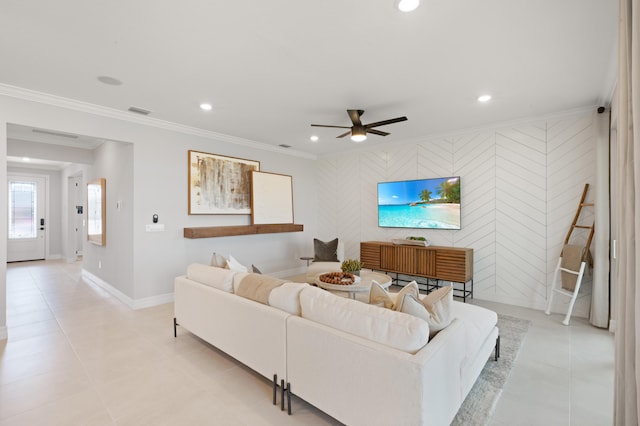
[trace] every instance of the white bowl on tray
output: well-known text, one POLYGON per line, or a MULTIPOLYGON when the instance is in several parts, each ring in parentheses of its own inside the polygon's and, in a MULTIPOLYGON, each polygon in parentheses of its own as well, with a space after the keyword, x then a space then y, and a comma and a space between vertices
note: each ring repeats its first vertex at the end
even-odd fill
POLYGON ((425 241, 419 240, 398 239, 392 239, 392 243, 396 245, 404 245, 423 246, 427 246, 431 245, 429 240, 423 240, 425 241))

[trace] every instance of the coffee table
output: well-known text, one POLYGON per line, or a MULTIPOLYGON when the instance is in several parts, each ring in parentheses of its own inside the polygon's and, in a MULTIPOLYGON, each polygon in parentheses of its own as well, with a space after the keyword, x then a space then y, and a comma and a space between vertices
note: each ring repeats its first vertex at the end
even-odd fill
POLYGON ((392 278, 388 275, 376 272, 362 270, 360 273, 360 280, 350 285, 340 285, 327 283, 320 281, 319 276, 324 273, 318 274, 314 277, 313 282, 317 286, 326 290, 334 291, 347 292, 350 298, 355 299, 356 293, 370 292, 371 282, 374 280, 378 282, 385 290, 392 284, 392 278))

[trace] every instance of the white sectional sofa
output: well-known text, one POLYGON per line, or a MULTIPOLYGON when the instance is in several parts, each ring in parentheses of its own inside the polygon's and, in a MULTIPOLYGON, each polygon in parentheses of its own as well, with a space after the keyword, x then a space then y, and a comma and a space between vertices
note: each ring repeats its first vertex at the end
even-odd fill
POLYGON ((237 273, 224 269, 195 264, 189 266, 186 275, 175 278, 175 326, 180 325, 274 382, 274 405, 278 380, 289 396, 289 410, 291 414, 290 393, 296 395, 347 425, 449 425, 494 349, 496 360, 499 353, 499 340, 496 314, 486 309, 453 301, 453 319, 450 325, 430 339, 428 323, 421 318, 338 296, 307 284, 288 283, 255 274, 237 273), (247 295, 248 281, 259 296, 247 295))

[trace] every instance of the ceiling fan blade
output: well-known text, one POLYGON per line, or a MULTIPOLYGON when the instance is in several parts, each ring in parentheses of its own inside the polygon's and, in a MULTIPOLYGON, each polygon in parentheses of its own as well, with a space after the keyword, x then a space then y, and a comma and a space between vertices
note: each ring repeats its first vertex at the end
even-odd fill
POLYGON ((315 127, 319 127, 336 128, 340 128, 349 129, 352 127, 348 126, 343 126, 327 125, 311 124, 311 126, 315 127))
POLYGON ((407 117, 400 117, 392 119, 386 120, 385 120, 364 125, 365 128, 368 129, 375 127, 391 124, 404 121, 407 121, 407 117))
POLYGON ((353 110, 349 109, 351 110, 347 110, 347 112, 353 124, 358 126, 362 125, 360 118, 361 116, 364 112, 364 110, 353 110))
POLYGON ((386 136, 390 134, 391 133, 380 131, 381 130, 371 129, 367 129, 366 132, 371 134, 375 134, 381 136, 386 136))
POLYGON ((351 134, 351 131, 347 131, 349 132, 346 132, 342 134, 337 136, 336 138, 342 138, 351 134))

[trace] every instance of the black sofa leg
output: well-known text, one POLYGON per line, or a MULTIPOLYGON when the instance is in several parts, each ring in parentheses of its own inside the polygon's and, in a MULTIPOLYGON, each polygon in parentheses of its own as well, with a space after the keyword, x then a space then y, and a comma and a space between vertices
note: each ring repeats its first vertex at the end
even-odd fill
POLYGON ((289 383, 287 383, 287 399, 288 411, 288 415, 291 415, 291 384, 289 383))
POLYGON ((277 374, 274 374, 273 379, 273 405, 276 405, 277 403, 277 374))
POLYGON ((284 411, 285 407, 285 383, 284 379, 281 379, 281 411, 284 411))
POLYGON ((174 336, 174 338, 177 338, 177 327, 178 325, 177 320, 174 316, 173 320, 174 336))
POLYGON ((498 359, 500 355, 500 336, 498 336, 496 340, 495 351, 495 361, 498 361, 498 359))

